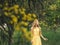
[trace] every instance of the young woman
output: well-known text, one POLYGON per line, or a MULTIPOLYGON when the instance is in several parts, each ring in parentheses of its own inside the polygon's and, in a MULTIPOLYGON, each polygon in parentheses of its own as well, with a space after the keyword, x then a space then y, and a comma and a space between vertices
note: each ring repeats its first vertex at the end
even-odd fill
POLYGON ((41 30, 41 26, 40 28, 39 23, 37 19, 35 19, 32 25, 31 30, 31 37, 32 37, 31 41, 32 45, 42 45, 41 38, 39 37, 41 37, 45 40, 49 40, 47 38, 43 37, 41 30))

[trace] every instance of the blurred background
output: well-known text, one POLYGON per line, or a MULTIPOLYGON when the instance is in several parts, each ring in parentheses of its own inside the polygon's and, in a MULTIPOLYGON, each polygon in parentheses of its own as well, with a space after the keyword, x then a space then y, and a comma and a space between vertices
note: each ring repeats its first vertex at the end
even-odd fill
POLYGON ((48 41, 44 41, 42 38, 42 44, 45 45, 60 45, 60 0, 0 0, 0 45, 31 45, 31 34, 30 36, 31 32, 30 31, 31 25, 33 21, 33 20, 37 18, 39 21, 40 27, 42 28, 42 32, 44 36, 48 38, 48 41))

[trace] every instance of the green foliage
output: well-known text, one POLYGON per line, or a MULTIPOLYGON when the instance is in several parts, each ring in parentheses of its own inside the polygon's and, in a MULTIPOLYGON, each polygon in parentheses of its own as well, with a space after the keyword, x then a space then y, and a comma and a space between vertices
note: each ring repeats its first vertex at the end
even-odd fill
POLYGON ((6 32, 5 30, 1 30, 0 33, 1 31, 0 35, 0 39, 1 40, 0 42, 1 45, 6 45, 7 44, 8 45, 8 40, 5 39, 8 39, 10 38, 7 38, 6 37, 9 37, 9 34, 11 34, 11 38, 10 36, 11 41, 13 45, 24 45, 27 44, 25 45, 30 44, 28 45, 32 44, 30 42, 31 39, 30 38, 30 28, 31 24, 30 26, 31 22, 33 22, 34 19, 38 18, 40 25, 43 29, 42 32, 43 30, 43 34, 49 38, 49 41, 44 43, 44 42, 43 40, 43 45, 60 45, 59 43, 59 41, 60 43, 59 38, 56 37, 60 37, 58 33, 57 32, 55 36, 55 31, 56 33, 58 29, 59 31, 58 27, 60 26, 60 0, 0 0, 0 19, 1 20, 2 17, 2 21, 0 21, 0 23, 1 25, 1 23, 4 24, 2 22, 4 22, 8 24, 10 26, 6 27, 9 29, 7 31, 11 32, 11 33, 6 32), (1 38, 2 37, 4 36, 5 36, 5 37, 4 39, 2 39, 1 38), (50 30, 47 32, 46 34, 46 30, 50 30), (6 40, 5 42, 3 43, 3 40, 4 40, 6 40), (53 38, 51 37, 54 36, 53 38), (7 36, 5 35, 7 34, 7 36), (1 34, 2 32, 2 35, 1 34), (54 44, 55 43, 57 44, 54 44))

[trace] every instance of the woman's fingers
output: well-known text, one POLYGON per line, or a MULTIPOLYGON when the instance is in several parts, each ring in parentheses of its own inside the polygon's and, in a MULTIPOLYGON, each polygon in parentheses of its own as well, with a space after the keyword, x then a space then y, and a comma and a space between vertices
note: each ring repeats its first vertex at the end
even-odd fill
POLYGON ((44 38, 44 40, 49 40, 46 38, 44 38))

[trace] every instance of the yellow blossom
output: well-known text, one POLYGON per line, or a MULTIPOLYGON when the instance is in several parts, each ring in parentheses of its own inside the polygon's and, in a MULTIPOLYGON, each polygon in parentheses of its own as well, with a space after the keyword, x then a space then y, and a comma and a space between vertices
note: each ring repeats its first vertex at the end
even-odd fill
POLYGON ((19 5, 14 5, 14 8, 19 8, 19 5))
POLYGON ((16 25, 15 28, 16 30, 20 30, 20 26, 18 25, 16 25))
POLYGON ((25 14, 22 18, 22 20, 27 20, 26 16, 25 14))
POLYGON ((27 9, 23 8, 20 10, 24 11, 27 9))
POLYGON ((13 7, 11 7, 8 9, 10 11, 15 8, 13 7))
POLYGON ((28 26, 28 23, 26 22, 23 24, 26 26, 28 26))
POLYGON ((8 3, 5 3, 6 6, 8 6, 8 3))
POLYGON ((15 8, 14 10, 17 15, 18 13, 18 9, 15 8))
POLYGON ((28 22, 21 21, 20 24, 21 25, 28 26, 28 22))
POLYGON ((8 7, 4 7, 3 10, 8 10, 8 7))
POLYGON ((36 18, 36 15, 34 14, 31 15, 35 18, 36 18))
POLYGON ((56 4, 52 4, 51 6, 50 4, 50 9, 52 10, 56 10, 57 9, 57 5, 56 4))
POLYGON ((16 16, 12 15, 11 16, 13 21, 15 24, 18 20, 16 16))
POLYGON ((31 17, 31 15, 32 14, 28 13, 28 16, 31 17))
POLYGON ((4 12, 4 13, 7 17, 9 15, 8 12, 4 12))
POLYGON ((42 15, 45 15, 47 13, 45 12, 44 11, 42 15))
POLYGON ((27 30, 27 28, 22 28, 22 30, 25 34, 27 30))
POLYGON ((24 16, 25 12, 23 10, 19 9, 20 14, 23 14, 24 16))

